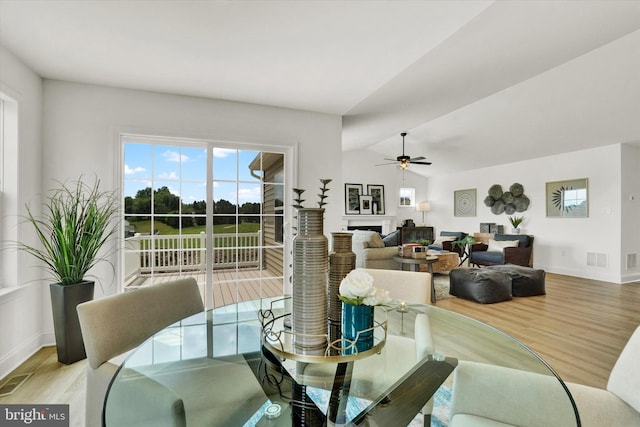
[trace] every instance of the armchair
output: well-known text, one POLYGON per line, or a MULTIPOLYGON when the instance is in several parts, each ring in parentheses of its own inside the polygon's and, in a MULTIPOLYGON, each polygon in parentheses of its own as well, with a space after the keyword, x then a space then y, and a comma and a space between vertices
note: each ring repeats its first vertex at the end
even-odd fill
POLYGON ((461 258, 463 255, 464 248, 457 245, 453 244, 453 242, 458 241, 466 237, 468 233, 461 232, 441 231, 439 236, 428 248, 432 250, 445 251, 456 252, 461 258))
POLYGON ((471 246, 469 261, 471 265, 481 266, 494 265, 513 264, 523 266, 532 267, 532 257, 534 237, 529 235, 514 235, 496 234, 489 244, 477 243, 471 246), (511 246, 514 244, 506 242, 514 242, 517 241, 517 246, 511 246))

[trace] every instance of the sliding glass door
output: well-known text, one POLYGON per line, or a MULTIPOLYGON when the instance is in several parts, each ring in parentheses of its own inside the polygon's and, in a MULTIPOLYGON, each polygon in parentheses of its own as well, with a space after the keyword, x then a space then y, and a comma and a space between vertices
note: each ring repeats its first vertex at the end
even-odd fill
POLYGON ((123 181, 125 233, 123 280, 125 290, 141 286, 149 286, 182 277, 194 277, 200 285, 207 307, 215 307, 266 296, 282 295, 285 272, 283 224, 285 219, 286 153, 264 147, 231 145, 206 141, 172 140, 131 135, 123 137, 123 181))

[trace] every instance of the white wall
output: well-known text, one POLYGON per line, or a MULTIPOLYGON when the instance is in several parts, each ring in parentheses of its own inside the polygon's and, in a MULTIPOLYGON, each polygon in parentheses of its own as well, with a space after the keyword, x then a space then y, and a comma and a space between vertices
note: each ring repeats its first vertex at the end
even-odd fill
MULTIPOLYGON (((399 188, 404 187, 416 188, 416 202, 427 201, 426 178, 411 172, 411 168, 422 166, 413 165, 403 172, 393 165, 375 166, 385 162, 383 155, 370 150, 356 150, 343 152, 342 157, 341 211, 343 215, 345 211, 344 204, 344 183, 363 184, 363 191, 367 193, 367 184, 384 185, 385 195, 385 216, 393 217, 391 228, 399 227, 404 219, 413 219, 416 224, 420 224, 422 220, 422 213, 418 212, 413 208, 399 206, 399 188)), ((429 214, 427 213, 425 220, 429 223, 429 214)))
POLYGON ((28 227, 22 224, 18 216, 26 202, 36 200, 32 206, 35 213, 39 212, 39 198, 41 179, 41 120, 42 82, 40 78, 5 48, 0 45, 0 90, 17 102, 18 127, 19 145, 7 144, 2 155, 5 177, 2 211, 2 248, 0 254, 2 258, 0 287, 0 379, 6 375, 50 339, 43 335, 44 325, 48 321, 44 320, 42 294, 49 289, 40 281, 41 275, 40 269, 34 266, 35 262, 25 254, 11 250, 9 241, 20 241, 33 244, 35 238, 28 227))
MULTIPOLYGON (((337 116, 240 103, 56 81, 44 80, 43 130, 44 134, 43 158, 47 159, 43 166, 43 181, 45 185, 53 179, 77 178, 81 174, 98 174, 106 188, 118 188, 120 167, 118 134, 125 132, 237 142, 268 144, 283 147, 298 146, 298 179, 293 185, 307 190, 306 206, 313 207, 321 178, 331 178, 336 181, 329 186, 333 190, 341 175, 341 118, 337 116)), ((325 216, 325 231, 339 230, 340 214, 334 191, 330 191, 325 216)), ((112 279, 113 275, 107 265, 95 272, 101 280, 106 294, 114 293, 117 289, 112 279)), ((97 287, 98 298, 102 291, 97 287)))
MULTIPOLYGON (((620 266, 621 228, 621 144, 608 146, 465 172, 459 174, 433 177, 428 180, 428 198, 433 206, 429 216, 438 230, 447 229, 464 231, 470 233, 477 232, 481 222, 493 222, 504 225, 506 231, 511 228, 506 215, 493 215, 483 202, 491 185, 500 184, 505 189, 515 182, 521 183, 531 202, 528 210, 523 213, 526 219, 521 227, 524 233, 535 235, 534 266, 551 272, 618 283, 622 282, 620 266), (577 178, 589 178, 589 218, 546 218, 545 199, 545 182, 577 178), (478 205, 476 217, 453 217, 453 191, 461 189, 476 188, 478 205), (605 253, 608 257, 607 268, 586 266, 587 252, 605 253)), ((640 175, 640 168, 629 167, 625 177, 626 182, 637 182, 640 175)), ((625 227, 638 229, 640 225, 640 216, 626 218, 625 227)), ((637 241, 627 244, 637 250, 637 241)))
POLYGON ((640 145, 635 145, 623 144, 621 153, 622 175, 621 200, 622 221, 621 226, 622 231, 621 236, 622 240, 621 245, 621 260, 622 282, 640 281, 640 170, 640 145), (636 267, 632 269, 627 269, 627 263, 626 259, 628 254, 636 254, 636 267))

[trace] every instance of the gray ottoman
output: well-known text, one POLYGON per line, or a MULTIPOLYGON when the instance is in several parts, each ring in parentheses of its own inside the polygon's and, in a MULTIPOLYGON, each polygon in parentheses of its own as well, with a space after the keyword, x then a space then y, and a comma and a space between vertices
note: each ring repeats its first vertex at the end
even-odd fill
POLYGON ((517 265, 508 264, 504 265, 489 266, 485 269, 502 272, 510 275, 512 282, 512 295, 515 297, 523 297, 539 295, 546 295, 545 284, 545 271, 543 270, 517 265))
POLYGON ((450 294, 457 297, 477 302, 483 304, 507 301, 512 299, 512 280, 509 274, 502 272, 493 270, 474 268, 455 268, 450 273, 450 294))

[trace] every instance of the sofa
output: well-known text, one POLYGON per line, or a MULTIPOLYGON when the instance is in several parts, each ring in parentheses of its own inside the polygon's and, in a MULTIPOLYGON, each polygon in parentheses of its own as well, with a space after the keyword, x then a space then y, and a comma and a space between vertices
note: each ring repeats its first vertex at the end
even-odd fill
POLYGON ((469 260, 470 265, 482 266, 512 264, 523 266, 532 267, 534 237, 529 235, 516 235, 496 234, 493 238, 489 240, 488 244, 478 243, 471 245, 469 260))
POLYGON ((398 255, 397 241, 393 241, 393 239, 387 239, 387 244, 383 239, 378 232, 367 230, 354 230, 352 240, 352 250, 356 255, 356 268, 398 270, 399 264, 392 259, 398 255))

